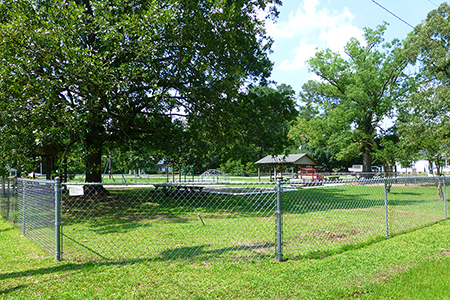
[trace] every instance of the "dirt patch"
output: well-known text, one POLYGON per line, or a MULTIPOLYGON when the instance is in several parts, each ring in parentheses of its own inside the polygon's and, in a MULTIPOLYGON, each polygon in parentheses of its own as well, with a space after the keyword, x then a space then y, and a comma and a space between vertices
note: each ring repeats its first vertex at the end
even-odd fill
POLYGON ((252 242, 242 243, 241 246, 247 249, 259 254, 263 254, 274 253, 275 244, 270 242, 259 241, 256 241, 252 242))
POLYGON ((313 230, 307 233, 297 236, 297 239, 303 240, 307 240, 312 239, 322 241, 341 241, 347 239, 351 237, 360 235, 362 231, 362 229, 355 228, 357 229, 340 230, 336 231, 322 230, 313 230))
POLYGON ((372 283, 377 284, 384 282, 391 279, 394 276, 401 273, 405 272, 409 269, 408 266, 400 265, 396 265, 393 267, 388 269, 381 272, 376 273, 374 278, 372 279, 372 283))

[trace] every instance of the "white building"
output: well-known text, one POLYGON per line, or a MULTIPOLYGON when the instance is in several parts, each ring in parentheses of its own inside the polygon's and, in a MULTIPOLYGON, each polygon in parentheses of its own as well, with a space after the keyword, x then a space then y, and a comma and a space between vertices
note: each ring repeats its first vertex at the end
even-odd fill
MULTIPOLYGON (((434 174, 437 173, 437 169, 435 163, 432 163, 431 167, 429 161, 425 160, 418 160, 418 161, 411 163, 411 165, 407 167, 402 166, 400 163, 396 163, 396 171, 399 173, 409 173, 413 174, 422 173, 430 173, 434 174)), ((445 173, 450 173, 450 160, 445 160, 445 161, 442 172, 445 173)))

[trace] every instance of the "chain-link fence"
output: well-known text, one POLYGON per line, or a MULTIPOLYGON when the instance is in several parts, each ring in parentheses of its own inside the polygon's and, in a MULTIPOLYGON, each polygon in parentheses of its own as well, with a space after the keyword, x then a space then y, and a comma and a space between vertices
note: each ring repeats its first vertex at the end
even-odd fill
POLYGON ((88 261, 109 260, 114 261, 143 259, 150 260, 232 260, 268 258, 291 259, 306 257, 317 257, 345 249, 349 245, 362 243, 424 226, 447 217, 446 190, 449 178, 439 177, 407 177, 401 178, 348 181, 331 180, 305 183, 299 181, 256 183, 222 183, 212 182, 133 184, 63 184, 61 190, 56 182, 20 180, 15 183, 5 181, 0 200, 0 213, 25 235, 52 253, 56 250, 56 257, 74 261, 88 261))
POLYGON ((207 260, 223 257, 235 259, 262 257, 266 256, 273 257, 274 249, 274 219, 276 195, 273 184, 217 184, 212 183, 198 184, 162 184, 128 185, 67 185, 68 192, 64 193, 62 205, 64 250, 64 257, 72 259, 99 259, 118 260, 130 258, 139 259, 154 259, 169 260, 181 258, 207 260))
POLYGON ((0 198, 0 216, 9 222, 25 236, 32 241, 43 248, 49 253, 53 253, 55 249, 55 181, 18 179, 4 179, 0 181, 2 186, 0 198))

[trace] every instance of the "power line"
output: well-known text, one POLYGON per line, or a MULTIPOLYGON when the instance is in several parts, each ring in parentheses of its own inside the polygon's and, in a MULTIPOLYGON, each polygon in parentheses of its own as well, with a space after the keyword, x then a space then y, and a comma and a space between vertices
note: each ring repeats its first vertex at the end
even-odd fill
POLYGON ((433 2, 429 0, 426 0, 429 2, 437 7, 439 6, 433 2))
POLYGON ((401 18, 396 15, 392 12, 380 4, 378 3, 374 0, 371 1, 386 11, 390 14, 394 16, 394 17, 398 19, 413 29, 416 28, 401 18))

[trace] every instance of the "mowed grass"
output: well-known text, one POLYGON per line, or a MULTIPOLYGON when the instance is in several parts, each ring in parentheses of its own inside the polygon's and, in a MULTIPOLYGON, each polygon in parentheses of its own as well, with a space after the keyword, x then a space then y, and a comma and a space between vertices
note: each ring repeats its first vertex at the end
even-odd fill
MULTIPOLYGON (((163 261, 186 259, 190 261, 213 261, 217 259, 234 260, 275 257, 276 229, 276 193, 239 195, 201 194, 165 194, 142 189, 110 190, 111 196, 106 199, 68 198, 64 204, 64 257, 73 260, 107 260, 112 261, 132 259, 158 260, 163 261)), ((388 196, 389 204, 387 229, 384 201, 384 185, 353 184, 286 191, 282 196, 283 255, 285 259, 296 259, 327 256, 382 239, 386 236, 386 230, 393 235, 434 223, 444 217, 444 202, 438 201, 436 186, 394 185, 388 196)), ((271 185, 255 185, 247 188, 250 191, 271 185)))
POLYGON ((450 294, 450 260, 449 256, 450 246, 450 221, 443 221, 427 227, 365 246, 320 259, 304 259, 290 260, 280 263, 272 259, 231 262, 219 262, 175 260, 167 261, 127 260, 121 262, 79 263, 65 261, 56 263, 53 257, 46 256, 42 250, 23 237, 4 220, 0 218, 0 299, 447 299, 450 294))

